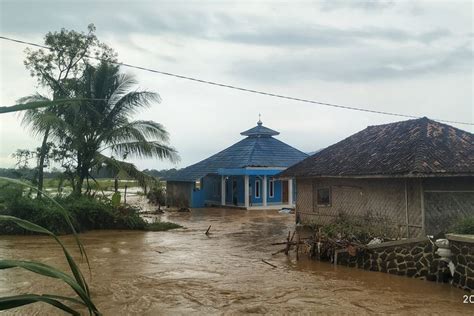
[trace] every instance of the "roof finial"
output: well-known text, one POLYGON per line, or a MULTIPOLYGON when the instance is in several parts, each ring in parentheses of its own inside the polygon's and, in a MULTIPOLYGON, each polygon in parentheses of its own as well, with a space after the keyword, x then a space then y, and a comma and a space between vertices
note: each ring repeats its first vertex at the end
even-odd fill
POLYGON ((260 112, 258 116, 259 116, 259 119, 257 123, 260 127, 262 124, 263 124, 261 120, 261 115, 260 112))

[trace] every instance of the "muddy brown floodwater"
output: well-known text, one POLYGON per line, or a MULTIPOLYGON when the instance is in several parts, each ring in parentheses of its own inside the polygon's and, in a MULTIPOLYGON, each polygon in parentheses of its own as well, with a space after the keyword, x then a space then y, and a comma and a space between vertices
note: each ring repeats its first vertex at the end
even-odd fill
MULTIPOLYGON (((427 314, 432 313, 449 315, 456 314, 473 314, 474 307, 462 304, 463 291, 447 285, 332 265, 328 263, 305 260, 296 261, 294 253, 288 258, 283 254, 272 256, 282 246, 269 246, 272 242, 283 241, 289 230, 293 228, 293 216, 280 214, 275 211, 248 211, 224 209, 204 209, 186 213, 169 213, 162 218, 179 223, 187 228, 163 232, 109 231, 94 231, 80 235, 90 259, 92 274, 90 282, 94 300, 104 315, 205 314, 269 313, 274 314, 303 313, 333 313, 342 314, 379 313, 427 314), (278 267, 274 269, 260 260, 265 259, 278 267), (212 224, 209 237, 203 233, 212 224)), ((66 264, 58 247, 48 237, 14 236, 0 236, 0 258, 34 259, 65 268, 66 264)), ((22 293, 70 293, 69 289, 56 280, 43 278, 22 270, 0 271, 0 296, 22 293)), ((39 303, 9 311, 5 314, 49 315, 58 313, 55 309, 39 303)), ((62 237, 72 249, 74 245, 71 236, 62 237)), ((83 272, 87 272, 86 266, 82 263, 83 272)))

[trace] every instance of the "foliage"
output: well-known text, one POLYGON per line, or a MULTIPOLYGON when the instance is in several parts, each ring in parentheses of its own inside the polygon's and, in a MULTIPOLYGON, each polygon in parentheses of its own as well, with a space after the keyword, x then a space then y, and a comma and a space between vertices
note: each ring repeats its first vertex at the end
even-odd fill
POLYGON ((371 214, 367 214, 363 217, 355 218, 349 216, 341 212, 336 219, 336 220, 331 223, 321 227, 322 232, 327 236, 332 238, 354 240, 363 243, 367 243, 375 237, 384 238, 389 234, 390 230, 389 223, 383 218, 374 216, 371 214))
POLYGON ((89 62, 90 55, 99 56, 107 60, 115 60, 115 53, 104 44, 99 42, 95 34, 95 25, 89 24, 87 34, 65 29, 55 33, 50 32, 46 34, 44 44, 51 49, 26 50, 26 57, 24 63, 31 76, 37 79, 38 85, 46 89, 52 97, 45 96, 38 93, 21 98, 16 106, 3 108, 3 113, 28 109, 23 117, 23 123, 31 127, 34 134, 42 136, 42 143, 38 155, 37 167, 38 171, 37 177, 38 191, 37 195, 40 196, 43 185, 43 171, 47 157, 50 154, 48 144, 50 136, 54 137, 54 130, 61 130, 61 121, 58 116, 63 112, 64 104, 77 95, 77 88, 83 72, 89 62))
POLYGON ((33 129, 40 134, 47 130, 56 145, 50 153, 46 145, 42 146, 40 152, 37 156, 45 158, 49 155, 63 167, 76 195, 80 195, 85 181, 87 192, 91 191, 89 179, 95 180, 92 174, 99 172, 103 169, 111 170, 114 177, 135 178, 141 186, 149 185, 154 182, 154 178, 138 170, 133 164, 124 161, 128 156, 143 157, 157 157, 163 159, 176 160, 178 156, 175 150, 167 145, 168 139, 168 134, 162 125, 153 121, 137 120, 133 121, 129 119, 138 110, 160 100, 158 94, 146 91, 131 90, 136 83, 133 77, 119 73, 119 66, 113 66, 105 61, 96 66, 88 65, 84 67, 81 79, 76 82, 72 94, 86 98, 82 102, 64 106, 56 111, 42 112, 28 111, 24 119, 33 129), (110 157, 104 155, 104 151, 110 152, 114 156, 110 157), (121 160, 114 158, 118 156, 121 160))
POLYGON ((459 219, 450 227, 449 231, 450 233, 465 234, 474 234, 474 216, 467 216, 469 217, 464 217, 459 219))
MULTIPOLYGON (((111 201, 107 199, 99 199, 87 196, 75 197, 70 196, 65 198, 58 197, 52 200, 43 198, 37 199, 33 199, 23 194, 21 188, 6 186, 0 193, 0 214, 13 216, 24 219, 47 228, 56 234, 67 234, 72 233, 71 228, 64 220, 64 216, 62 213, 62 208, 58 207, 58 203, 67 210, 67 214, 74 226, 81 232, 94 229, 144 229, 147 223, 140 217, 137 209, 125 205, 113 206, 111 201)), ((0 223, 0 233, 7 234, 25 234, 29 232, 9 223, 0 223)))
MULTIPOLYGON (((72 288, 79 298, 48 294, 36 295, 38 294, 24 294, 5 297, 0 297, 0 310, 5 310, 21 306, 38 302, 43 302, 51 305, 73 315, 79 315, 81 314, 64 303, 75 303, 86 307, 91 315, 100 315, 100 313, 92 301, 88 285, 83 275, 75 261, 65 246, 55 234, 48 230, 38 225, 17 217, 5 215, 0 215, 0 223, 7 222, 13 223, 26 231, 48 235, 55 239, 59 246, 61 247, 73 276, 71 276, 57 269, 52 266, 33 261, 13 260, 4 259, 0 260, 0 269, 21 268, 43 276, 55 278, 64 282, 72 288)), ((89 267, 89 262, 84 248, 77 235, 74 227, 68 214, 62 206, 43 193, 43 196, 49 199, 59 208, 59 212, 63 215, 63 219, 70 227, 70 229, 74 235, 81 257, 85 258, 89 267)), ((21 186, 30 186, 17 180, 5 178, 0 178, 2 181, 1 185, 5 187, 5 182, 8 184, 13 184, 13 192, 21 192, 16 194, 16 199, 21 195, 22 191, 17 189, 21 186)), ((4 192, 2 198, 2 210, 8 200, 4 192)), ((5 190, 0 191, 5 192, 5 190)))
POLYGON ((175 223, 170 222, 166 222, 156 221, 151 223, 150 223, 146 226, 145 230, 150 231, 164 231, 172 229, 181 228, 182 228, 182 226, 175 223))
POLYGON ((111 200, 112 204, 114 207, 118 207, 120 204, 121 196, 120 192, 115 192, 112 196, 111 200))
POLYGON ((160 170, 152 169, 147 169, 143 170, 143 172, 149 175, 159 179, 162 178, 170 177, 176 174, 180 169, 172 168, 170 169, 164 169, 160 170))
POLYGON ((166 203, 166 196, 165 189, 162 185, 159 185, 152 187, 147 194, 147 198, 150 203, 154 204, 159 206, 159 208, 166 203))

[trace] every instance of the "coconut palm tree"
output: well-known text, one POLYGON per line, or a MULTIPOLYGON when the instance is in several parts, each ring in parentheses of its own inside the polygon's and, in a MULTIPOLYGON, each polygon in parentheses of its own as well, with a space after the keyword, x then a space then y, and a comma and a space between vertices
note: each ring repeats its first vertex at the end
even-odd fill
POLYGON ((28 103, 32 104, 39 103, 51 104, 52 105, 45 108, 38 108, 28 109, 24 114, 22 120, 22 124, 29 127, 35 136, 42 136, 42 143, 38 157, 37 176, 36 174, 38 188, 37 195, 40 196, 43 189, 43 172, 48 153, 48 141, 52 130, 57 126, 53 125, 58 122, 57 108, 54 104, 51 99, 43 95, 37 93, 35 94, 24 97, 17 101, 17 103, 22 104, 28 103))
POLYGON ((91 176, 91 170, 101 168, 112 168, 116 173, 120 172, 130 177, 138 179, 141 185, 145 185, 147 181, 153 179, 137 170, 133 164, 122 161, 129 157, 142 157, 177 160, 178 156, 176 150, 168 145, 169 136, 164 127, 159 123, 148 120, 132 120, 132 116, 139 110, 148 106, 153 102, 160 102, 159 94, 153 92, 133 90, 137 83, 133 76, 120 73, 118 66, 104 62, 96 66, 89 66, 85 69, 82 81, 76 94, 86 100, 77 105, 68 105, 61 117, 63 124, 55 123, 59 128, 55 130, 56 138, 61 140, 62 147, 67 149, 74 158, 74 170, 73 189, 76 194, 81 194, 84 181, 88 181, 91 176))

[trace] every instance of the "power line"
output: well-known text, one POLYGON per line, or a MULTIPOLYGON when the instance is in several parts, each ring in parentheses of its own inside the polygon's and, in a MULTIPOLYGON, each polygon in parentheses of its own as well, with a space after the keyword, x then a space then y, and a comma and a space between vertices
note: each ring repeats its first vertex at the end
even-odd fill
MULTIPOLYGON (((289 100, 326 106, 331 107, 362 112, 372 113, 393 116, 419 119, 421 117, 413 115, 391 112, 374 110, 363 108, 332 103, 323 102, 273 93, 226 84, 218 82, 205 80, 193 77, 167 72, 149 68, 116 61, 111 61, 95 56, 86 55, 86 57, 115 64, 126 67, 173 77, 210 85, 232 89, 246 92, 284 99, 289 100)), ((50 50, 53 50, 53 48, 35 43, 2 36, 0 36, 1 39, 26 45, 33 46, 50 50)), ((439 119, 434 120, 447 123, 450 123, 474 126, 474 123, 439 119)))

